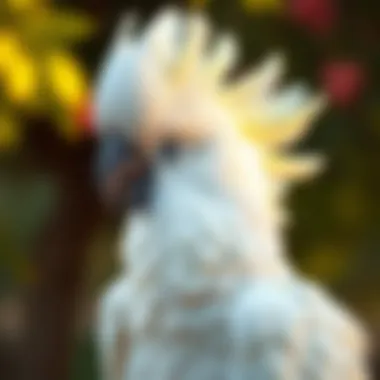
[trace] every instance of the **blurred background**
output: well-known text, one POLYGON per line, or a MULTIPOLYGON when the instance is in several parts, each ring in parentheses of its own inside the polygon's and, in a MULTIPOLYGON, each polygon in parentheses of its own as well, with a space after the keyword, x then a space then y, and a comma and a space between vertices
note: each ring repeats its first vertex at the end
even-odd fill
MULTIPOLYGON (((85 128, 90 118, 88 103, 92 79, 116 21, 124 10, 137 10, 144 19, 167 2, 160 1, 96 0, 1 0, 0 5, 0 378, 6 380, 98 380, 93 339, 94 307, 98 294, 116 268, 115 251, 119 222, 106 214, 97 200, 92 175, 92 154, 95 143, 85 128)), ((375 379, 379 379, 380 311, 380 44, 380 2, 375 0, 194 0, 177 2, 187 7, 205 8, 220 30, 234 30, 241 40, 243 54, 242 69, 274 50, 285 51, 289 62, 287 79, 305 81, 314 88, 324 90, 330 98, 330 106, 301 147, 323 152, 329 159, 329 169, 312 183, 295 188, 287 201, 294 223, 285 231, 290 254, 305 273, 323 283, 360 315, 369 327, 374 344, 371 362, 375 379)))

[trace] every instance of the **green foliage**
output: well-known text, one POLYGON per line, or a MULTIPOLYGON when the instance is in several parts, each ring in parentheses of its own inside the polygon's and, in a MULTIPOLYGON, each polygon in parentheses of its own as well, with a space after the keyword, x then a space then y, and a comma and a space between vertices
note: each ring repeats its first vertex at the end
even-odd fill
POLYGON ((40 231, 42 226, 46 224, 47 219, 54 207, 57 199, 58 191, 49 177, 41 178, 31 175, 25 176, 9 175, 3 171, 0 173, 2 180, 2 184, 0 196, 0 267, 2 271, 1 275, 6 281, 1 284, 3 289, 12 286, 26 285, 33 280, 34 274, 33 263, 30 256, 30 247, 36 243, 35 239, 40 231))
POLYGON ((95 345, 93 341, 89 336, 85 336, 80 339, 76 347, 76 351, 74 353, 74 360, 72 364, 70 380, 95 380, 99 379, 97 368, 98 366, 95 349, 95 345))

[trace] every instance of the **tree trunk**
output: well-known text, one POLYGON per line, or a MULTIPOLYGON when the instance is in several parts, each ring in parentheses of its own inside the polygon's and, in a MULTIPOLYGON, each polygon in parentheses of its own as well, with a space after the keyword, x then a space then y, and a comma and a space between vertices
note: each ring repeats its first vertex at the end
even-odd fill
POLYGON ((82 143, 69 145, 54 136, 51 129, 45 127, 33 132, 30 142, 33 157, 39 169, 50 172, 58 182, 60 193, 57 207, 44 229, 36 246, 34 258, 37 272, 37 281, 31 290, 28 300, 26 341, 24 345, 25 362, 23 378, 30 380, 67 380, 69 359, 73 342, 76 302, 80 299, 81 285, 85 269, 85 255, 87 243, 99 215, 91 173, 91 155, 92 148, 90 143, 82 143))

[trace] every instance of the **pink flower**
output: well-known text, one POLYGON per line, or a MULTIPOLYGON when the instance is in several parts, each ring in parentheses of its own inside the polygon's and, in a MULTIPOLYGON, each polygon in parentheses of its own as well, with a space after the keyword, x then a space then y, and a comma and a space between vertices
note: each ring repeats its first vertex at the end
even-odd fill
POLYGON ((341 60, 342 61, 333 61, 326 64, 323 66, 321 73, 322 86, 330 98, 330 101, 337 106, 346 107, 350 105, 358 99, 364 89, 365 81, 365 74, 363 69, 357 62, 341 60))
POLYGON ((321 35, 325 35, 330 33, 336 23, 338 16, 335 0, 289 0, 288 11, 291 18, 296 22, 310 31, 321 35))

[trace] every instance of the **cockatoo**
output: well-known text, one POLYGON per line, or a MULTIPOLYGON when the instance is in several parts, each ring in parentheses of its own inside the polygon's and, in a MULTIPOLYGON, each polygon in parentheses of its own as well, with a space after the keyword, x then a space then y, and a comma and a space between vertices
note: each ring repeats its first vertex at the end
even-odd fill
POLYGON ((98 342, 103 380, 311 380, 369 379, 366 364, 367 338, 360 322, 327 294, 318 284, 308 281, 296 270, 284 251, 282 232, 285 215, 281 206, 286 191, 293 182, 308 178, 320 169, 322 162, 317 155, 291 156, 292 145, 302 137, 325 103, 323 96, 312 95, 303 85, 281 86, 280 81, 284 68, 283 57, 274 53, 260 65, 238 79, 233 73, 238 57, 238 45, 232 35, 211 36, 211 26, 205 15, 172 9, 162 11, 144 28, 137 28, 133 17, 123 17, 101 70, 95 93, 95 123, 99 137, 98 180, 100 191, 120 211, 128 204, 129 216, 121 233, 120 257, 121 271, 102 297, 99 308, 98 342))

